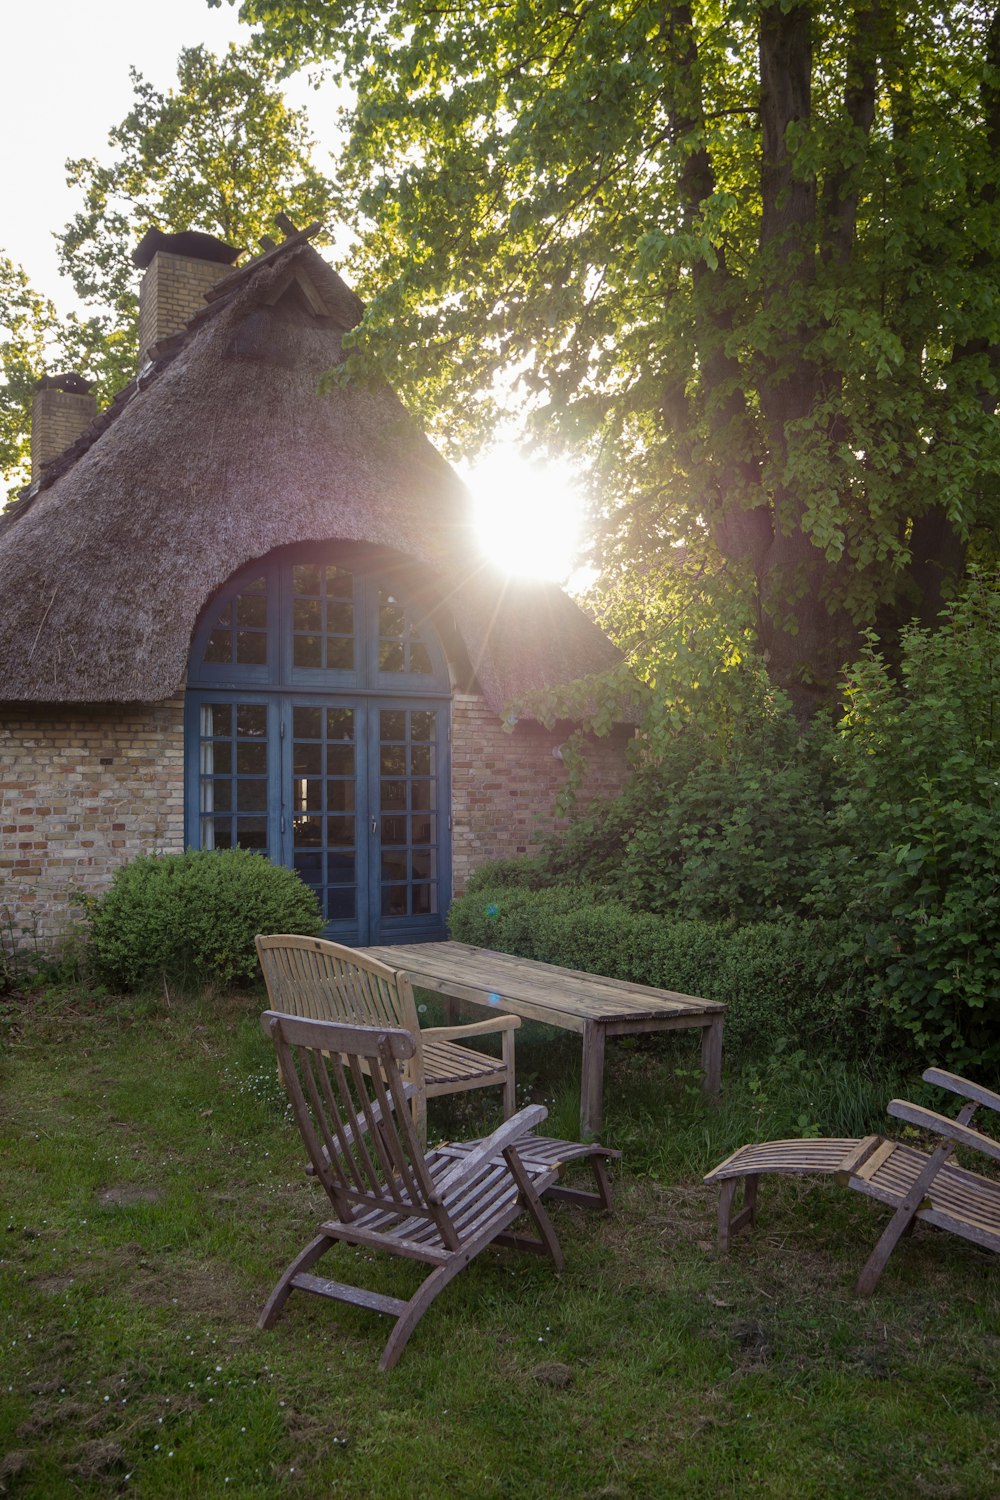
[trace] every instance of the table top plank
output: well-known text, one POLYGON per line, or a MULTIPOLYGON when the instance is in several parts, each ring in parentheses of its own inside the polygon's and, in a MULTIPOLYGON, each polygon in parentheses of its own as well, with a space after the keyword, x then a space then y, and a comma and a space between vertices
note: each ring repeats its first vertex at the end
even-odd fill
POLYGON ((719 1002, 606 977, 454 942, 369 947, 363 951, 394 968, 406 970, 413 983, 476 1003, 502 1006, 505 999, 516 1004, 519 1015, 578 1031, 589 1021, 636 1020, 691 1016, 691 1020, 724 1012, 725 1007, 719 1002))

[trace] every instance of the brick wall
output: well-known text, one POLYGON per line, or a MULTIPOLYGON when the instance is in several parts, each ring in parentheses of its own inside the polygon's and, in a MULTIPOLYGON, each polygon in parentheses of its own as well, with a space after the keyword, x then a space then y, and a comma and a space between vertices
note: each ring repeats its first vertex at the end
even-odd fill
POLYGON ((232 269, 229 265, 161 251, 154 256, 144 274, 140 288, 139 337, 139 367, 147 350, 159 340, 182 329, 189 318, 203 306, 205 293, 232 269))
POLYGON ((183 849, 183 698, 155 705, 123 708, 0 708, 0 921, 10 917, 16 932, 26 928, 43 943, 58 937, 75 914, 72 890, 102 891, 117 866, 141 851, 183 849))
MULTIPOLYGON (((453 881, 455 894, 460 894, 473 870, 486 859, 535 852, 542 838, 566 825, 555 818, 552 804, 567 781, 567 768, 554 752, 567 737, 567 729, 548 731, 535 722, 521 721, 511 732, 481 698, 469 695, 454 696, 452 737, 453 881)), ((612 795, 620 789, 626 774, 625 747, 631 734, 624 730, 605 739, 590 739, 588 752, 589 770, 581 795, 583 802, 612 795)))
MULTIPOLYGON (((59 938, 77 913, 73 891, 101 892, 118 866, 140 852, 183 850, 183 696, 166 703, 137 707, 0 708, 0 921, 10 920, 21 942, 40 941, 43 945, 59 938)), ((453 708, 452 768, 453 870, 455 891, 460 893, 473 870, 485 859, 534 851, 541 837, 557 828, 552 805, 567 776, 566 766, 552 753, 567 735, 524 721, 508 733, 495 713, 476 695, 456 695, 453 708)), ((626 733, 594 742, 585 798, 614 794, 624 778, 626 733)))

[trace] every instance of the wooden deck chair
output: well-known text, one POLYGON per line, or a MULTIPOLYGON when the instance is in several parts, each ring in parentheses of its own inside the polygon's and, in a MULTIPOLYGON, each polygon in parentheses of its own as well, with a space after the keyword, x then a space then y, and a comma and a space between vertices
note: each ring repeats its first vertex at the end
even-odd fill
POLYGON ((956 1120, 902 1100, 890 1101, 888 1114, 941 1139, 935 1150, 925 1150, 875 1135, 862 1139, 791 1140, 745 1145, 705 1176, 705 1182, 720 1185, 718 1220, 720 1250, 727 1251, 733 1235, 756 1221, 757 1188, 761 1174, 832 1175, 836 1181, 895 1210, 861 1273, 856 1288, 858 1295, 871 1295, 897 1242, 919 1219, 1000 1253, 1000 1183, 954 1163, 952 1157, 957 1146, 970 1148, 1000 1163, 1000 1143, 970 1124, 980 1104, 1000 1112, 1000 1095, 949 1072, 932 1068, 923 1073, 924 1080, 966 1099, 956 1120), (744 1187, 743 1204, 737 1209, 736 1196, 741 1181, 744 1187))
POLYGON ((417 1049, 405 1076, 416 1086, 412 1105, 421 1140, 426 1140, 426 1099, 496 1084, 503 1088, 503 1117, 510 1118, 516 1109, 514 1035, 521 1018, 503 1013, 473 1024, 420 1029, 409 976, 345 946, 318 939, 292 935, 257 936, 255 943, 273 1011, 351 1024, 399 1027, 414 1034, 417 1049), (463 1044, 469 1039, 493 1033, 501 1034, 501 1057, 497 1059, 463 1044))
POLYGON ((338 1024, 266 1012, 261 1024, 276 1046, 281 1071, 312 1168, 328 1196, 334 1214, 281 1275, 260 1316, 258 1327, 270 1328, 293 1290, 310 1292, 391 1316, 396 1321, 379 1361, 382 1371, 394 1367, 417 1323, 439 1292, 484 1248, 495 1241, 549 1255, 558 1270, 565 1264, 559 1243, 539 1197, 558 1177, 553 1164, 533 1165, 522 1157, 520 1148, 547 1113, 542 1105, 523 1109, 467 1154, 438 1149, 425 1154, 406 1101, 414 1086, 405 1084, 401 1070, 415 1056, 416 1044, 409 1031, 338 1024), (314 1264, 339 1242, 425 1262, 433 1269, 409 1301, 311 1274, 314 1264), (537 1239, 510 1232, 510 1226, 526 1208, 539 1231, 537 1239))

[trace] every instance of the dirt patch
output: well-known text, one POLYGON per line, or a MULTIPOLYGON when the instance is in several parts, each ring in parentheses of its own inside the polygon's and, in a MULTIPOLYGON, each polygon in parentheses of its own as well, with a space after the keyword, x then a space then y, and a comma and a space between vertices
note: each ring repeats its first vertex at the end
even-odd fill
POLYGON ((98 1202, 103 1206, 129 1206, 139 1203, 158 1203, 162 1196, 161 1189, 130 1185, 110 1187, 98 1192, 98 1202))
POLYGON ((75 1281, 75 1277, 68 1275, 51 1274, 33 1278, 30 1286, 46 1295, 51 1296, 58 1296, 68 1291, 75 1281))
POLYGON ((200 1263, 187 1266, 173 1262, 167 1270, 145 1259, 134 1274, 130 1289, 132 1295, 147 1306, 177 1305, 187 1316, 194 1315, 240 1323, 256 1320, 262 1296, 242 1282, 238 1283, 227 1269, 213 1263, 200 1263))
POLYGON ((109 1473, 124 1463, 124 1452, 119 1444, 113 1441, 101 1439, 95 1439, 84 1446, 76 1462, 71 1468, 71 1472, 85 1479, 96 1478, 109 1473))
POLYGON ((16 1478, 28 1469, 31 1462, 32 1454, 26 1450, 12 1450, 0 1457, 0 1494, 8 1494, 9 1486, 8 1481, 16 1478))

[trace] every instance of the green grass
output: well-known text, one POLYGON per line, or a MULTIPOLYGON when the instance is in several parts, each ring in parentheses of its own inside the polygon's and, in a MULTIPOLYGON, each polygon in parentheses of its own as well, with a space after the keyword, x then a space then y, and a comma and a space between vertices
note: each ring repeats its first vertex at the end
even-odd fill
MULTIPOLYGON (((700 1098, 691 1037, 646 1040, 610 1050, 605 1139, 625 1150, 612 1217, 555 1207, 568 1269, 556 1277, 541 1260, 488 1250, 444 1293, 419 1326, 394 1373, 376 1372, 388 1321, 313 1298, 293 1297, 274 1331, 258 1333, 254 1320, 276 1276, 322 1213, 257 1023, 258 997, 118 1003, 67 990, 4 1006, 0 1164, 4 1186, 0 1280, 0 1492, 14 1496, 323 1496, 524 1497, 987 1497, 1000 1493, 1000 1428, 996 1382, 1000 1327, 997 1267, 990 1255, 922 1227, 897 1250, 874 1300, 858 1302, 850 1288, 885 1218, 873 1205, 829 1186, 770 1180, 762 1184, 760 1228, 723 1261, 714 1250, 714 1198, 699 1176, 743 1139, 808 1130, 849 1134, 881 1126, 886 1099, 905 1085, 888 1072, 866 1078, 792 1054, 728 1076, 722 1103, 700 1098)), ((518 1047, 523 1093, 548 1102, 553 1133, 575 1130, 579 1060, 574 1040, 526 1028, 518 1047)), ((432 1132, 482 1131, 497 1119, 497 1103, 469 1097, 431 1112, 432 1132)), ((340 1251, 348 1271, 387 1291, 415 1284, 415 1268, 340 1251)))

